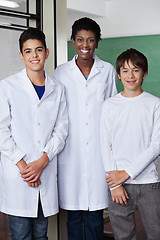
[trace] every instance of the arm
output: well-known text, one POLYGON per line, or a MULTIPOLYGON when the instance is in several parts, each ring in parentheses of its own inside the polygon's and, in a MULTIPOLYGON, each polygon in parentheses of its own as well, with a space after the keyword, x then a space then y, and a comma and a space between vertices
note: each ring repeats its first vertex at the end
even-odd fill
POLYGON ((5 92, 5 90, 2 83, 4 81, 2 81, 0 85, 0 151, 5 155, 11 160, 13 164, 17 164, 25 155, 25 151, 24 153, 22 149, 20 149, 14 140, 10 129, 11 119, 11 115, 10 110, 12 107, 9 102, 8 98, 5 92))
POLYGON ((109 133, 109 128, 110 122, 109 120, 110 110, 106 103, 105 101, 102 107, 101 120, 100 129, 100 133, 101 149, 102 163, 103 161, 104 168, 106 172, 108 171, 117 170, 116 163, 113 156, 112 145, 111 141, 111 137, 109 133))
POLYGON ((105 98, 108 99, 106 98, 111 97, 117 94, 117 85, 116 87, 117 81, 117 75, 115 70, 113 66, 112 66, 111 70, 110 70, 108 78, 109 78, 110 84, 109 88, 107 87, 106 91, 108 92, 109 90, 109 95, 107 93, 106 96, 109 96, 107 97, 105 98))
POLYGON ((111 95, 109 96, 113 96, 117 94, 117 75, 115 70, 113 67, 112 76, 112 84, 111 95))
POLYGON ((108 184, 110 188, 112 188, 116 187, 116 186, 121 184, 125 182, 130 176, 129 175, 126 171, 123 170, 119 171, 115 170, 113 171, 107 171, 106 181, 108 184))
MULTIPOLYGON (((25 168, 27 164, 25 162, 23 159, 24 155, 25 157, 25 152, 22 151, 18 146, 15 141, 13 137, 10 129, 11 121, 11 110, 12 106, 11 106, 7 95, 5 91, 5 89, 3 85, 3 80, 0 84, 0 150, 3 154, 7 156, 13 164, 16 164, 20 171, 25 168)), ((27 182, 29 187, 36 187, 40 184, 40 180, 37 180, 36 182, 32 184, 33 183, 27 182)))
POLYGON ((155 108, 153 119, 153 123, 152 132, 150 143, 148 147, 138 156, 136 158, 129 167, 124 167, 124 170, 130 175, 131 179, 133 179, 137 177, 143 170, 149 166, 151 162, 152 162, 157 158, 160 153, 160 104, 159 101, 155 108))
POLYGON ((61 152, 64 147, 66 138, 68 134, 68 116, 66 104, 66 99, 65 95, 64 88, 62 88, 61 101, 59 107, 59 111, 58 113, 56 122, 53 130, 52 135, 50 139, 46 145, 43 150, 43 152, 46 152, 49 159, 50 160, 52 160, 57 154, 61 152))
POLYGON ((110 130, 109 130, 112 126, 112 125, 109 119, 110 113, 110 108, 106 105, 108 104, 104 103, 102 108, 101 121, 101 127, 100 131, 101 139, 101 152, 103 164, 107 175, 106 176, 106 182, 107 182, 110 189, 117 187, 118 187, 130 177, 125 171, 118 171, 117 168, 115 160, 113 155, 111 138, 110 134, 110 130))
POLYGON ((21 171, 22 177, 25 181, 33 183, 39 179, 41 174, 44 169, 53 158, 63 149, 68 131, 68 117, 66 107, 66 102, 64 94, 64 89, 63 89, 57 118, 52 135, 50 139, 43 150, 43 154, 41 158, 28 164, 25 169, 21 171))

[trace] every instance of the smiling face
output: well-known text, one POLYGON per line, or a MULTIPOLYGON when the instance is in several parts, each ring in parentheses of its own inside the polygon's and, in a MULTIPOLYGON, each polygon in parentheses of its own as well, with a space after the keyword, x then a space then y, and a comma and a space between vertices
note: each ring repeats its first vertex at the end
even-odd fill
POLYGON ((23 43, 22 53, 20 53, 20 57, 25 64, 26 66, 26 71, 28 72, 32 72, 44 71, 44 65, 45 61, 48 57, 49 53, 49 51, 47 48, 45 51, 45 48, 41 41, 34 39, 29 39, 23 43))
POLYGON ((98 43, 95 36, 94 32, 93 32, 89 30, 82 30, 78 31, 75 37, 75 40, 73 40, 73 45, 75 48, 78 55, 78 59, 81 60, 88 60, 92 59, 93 54, 95 50, 98 46, 98 43))
POLYGON ((120 73, 118 76, 124 86, 124 90, 122 94, 124 96, 130 96, 132 97, 140 95, 143 91, 142 92, 141 85, 144 77, 145 78, 147 74, 148 73, 144 73, 142 69, 140 67, 133 65, 131 61, 129 59, 128 63, 126 60, 124 64, 120 69, 120 73))

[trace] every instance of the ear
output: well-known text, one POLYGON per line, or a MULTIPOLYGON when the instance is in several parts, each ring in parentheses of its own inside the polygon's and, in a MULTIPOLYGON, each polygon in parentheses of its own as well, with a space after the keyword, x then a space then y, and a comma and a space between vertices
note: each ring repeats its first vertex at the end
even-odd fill
POLYGON ((98 47, 98 42, 99 44, 98 40, 95 47, 97 50, 98 47))
POLYGON ((20 52, 19 51, 19 55, 22 61, 24 62, 23 54, 20 52))
POLYGON ((143 79, 144 78, 147 76, 148 72, 144 73, 143 79))
POLYGON ((47 47, 46 52, 46 60, 48 58, 49 54, 49 49, 47 47))

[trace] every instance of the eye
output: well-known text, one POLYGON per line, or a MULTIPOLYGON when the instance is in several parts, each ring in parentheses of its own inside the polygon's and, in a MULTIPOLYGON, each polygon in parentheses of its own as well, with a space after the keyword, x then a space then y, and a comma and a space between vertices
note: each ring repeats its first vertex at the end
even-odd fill
POLYGON ((90 43, 94 42, 96 40, 93 38, 89 38, 87 41, 90 43))
POLYGON ((24 52, 26 53, 27 54, 28 54, 32 51, 28 50, 24 52))
POLYGON ((83 42, 83 38, 79 37, 78 38, 77 36, 76 41, 80 42, 83 42))
POLYGON ((38 52, 42 52, 44 50, 42 48, 38 48, 37 50, 38 52))
POLYGON ((139 72, 139 69, 135 69, 134 72, 139 72))

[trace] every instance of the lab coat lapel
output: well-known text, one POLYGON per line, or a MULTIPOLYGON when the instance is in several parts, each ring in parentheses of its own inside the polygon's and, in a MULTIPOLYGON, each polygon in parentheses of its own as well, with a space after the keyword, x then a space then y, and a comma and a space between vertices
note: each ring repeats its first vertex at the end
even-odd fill
POLYGON ((45 73, 45 78, 46 76, 45 83, 45 91, 43 96, 39 101, 39 98, 36 92, 32 83, 28 77, 25 68, 21 73, 23 88, 24 86, 25 90, 28 94, 31 99, 35 102, 37 102, 37 104, 44 100, 53 90, 55 86, 55 84, 53 80, 48 76, 49 75, 45 73))
POLYGON ((104 66, 103 65, 101 60, 100 62, 100 59, 95 55, 93 55, 94 60, 94 64, 93 65, 90 73, 88 77, 87 81, 91 81, 95 75, 96 75, 101 72, 101 70, 104 66))
POLYGON ((75 55, 71 62, 69 62, 70 66, 70 71, 72 71, 73 76, 73 80, 77 82, 77 81, 81 81, 79 82, 84 83, 84 81, 86 81, 82 73, 76 64, 76 60, 78 56, 77 54, 76 57, 75 55))
POLYGON ((41 101, 42 101, 48 97, 54 89, 56 84, 54 82, 48 75, 48 74, 45 73, 45 78, 46 76, 45 83, 45 91, 43 96, 42 97, 41 101))
POLYGON ((22 80, 22 84, 25 89, 25 91, 33 101, 38 103, 39 101, 38 95, 37 94, 32 83, 28 77, 26 71, 26 69, 24 69, 23 71, 22 69, 21 75, 22 76, 20 76, 22 80))
MULTIPOLYGON (((101 60, 100 62, 100 60, 94 53, 93 57, 94 59, 94 63, 93 65, 90 73, 88 77, 87 82, 88 82, 94 79, 95 75, 96 75, 102 71, 100 70, 104 67, 103 65, 101 60)), ((74 78, 76 81, 77 79, 77 78, 81 80, 83 83, 87 81, 86 80, 83 75, 79 68, 77 67, 76 62, 77 54, 72 60, 70 63, 71 63, 71 65, 70 69, 75 71, 73 73, 75 77, 74 78)))

